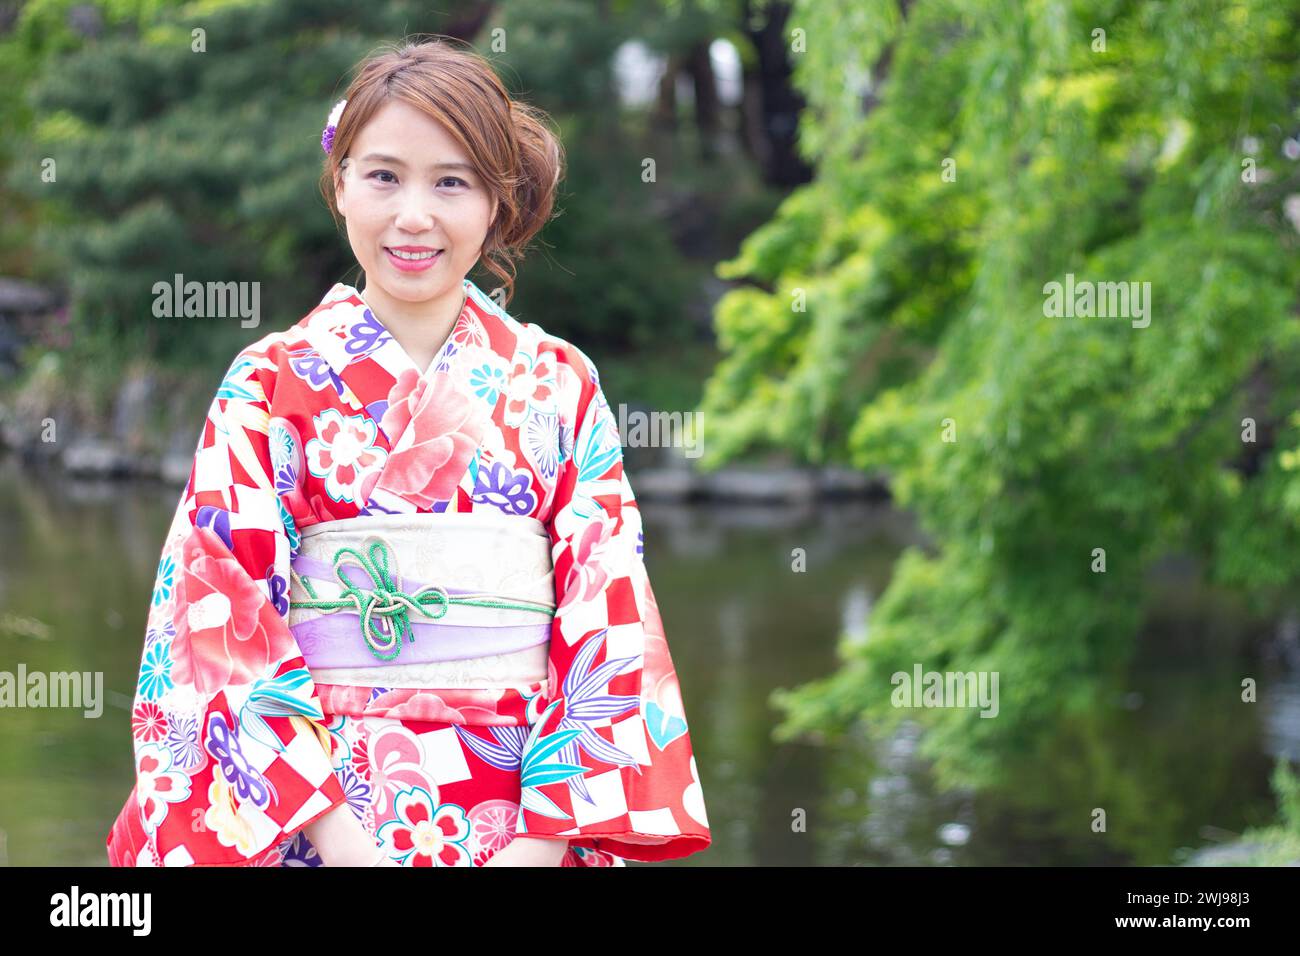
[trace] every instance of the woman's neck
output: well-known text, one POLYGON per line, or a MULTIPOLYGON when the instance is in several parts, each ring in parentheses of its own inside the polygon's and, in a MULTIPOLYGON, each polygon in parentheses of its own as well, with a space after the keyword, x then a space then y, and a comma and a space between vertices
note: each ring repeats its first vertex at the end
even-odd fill
POLYGON ((449 295, 419 303, 412 303, 394 299, 377 287, 371 288, 367 282, 361 293, 363 298, 374 314, 423 374, 436 356, 452 331, 465 305, 466 295, 463 285, 455 287, 449 295))

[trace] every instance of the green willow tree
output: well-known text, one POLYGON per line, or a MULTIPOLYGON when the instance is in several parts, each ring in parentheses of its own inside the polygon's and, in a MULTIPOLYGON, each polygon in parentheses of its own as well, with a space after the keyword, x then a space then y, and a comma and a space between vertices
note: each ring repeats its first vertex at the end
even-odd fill
MULTIPOLYGON (((1264 602, 1300 579, 1300 340, 1297 242, 1300 132, 1299 1, 1113 0, 1106 2, 955 0, 797 2, 788 25, 796 81, 810 104, 801 119, 800 146, 817 171, 718 273, 744 283, 719 302, 715 324, 725 356, 708 384, 702 408, 711 423, 706 465, 759 449, 786 449, 809 462, 844 461, 888 477, 897 504, 913 511, 935 547, 905 552, 873 614, 869 641, 844 646, 839 672, 773 697, 785 716, 777 736, 842 732, 863 716, 886 723, 904 714, 928 721, 925 750, 944 782, 991 783, 1009 759, 1038 760, 1054 726, 1092 705, 1124 670, 1144 613, 1146 571, 1170 550, 1199 555, 1209 577, 1264 602), (905 710, 890 707, 891 674, 927 670, 998 671, 1002 704, 998 719, 980 719, 976 709, 905 710), (1150 283, 1150 318, 1052 317, 1044 287, 1073 273, 1076 281, 1150 283)), ((1236 705, 1238 688, 1229 686, 1217 705, 1236 705)))

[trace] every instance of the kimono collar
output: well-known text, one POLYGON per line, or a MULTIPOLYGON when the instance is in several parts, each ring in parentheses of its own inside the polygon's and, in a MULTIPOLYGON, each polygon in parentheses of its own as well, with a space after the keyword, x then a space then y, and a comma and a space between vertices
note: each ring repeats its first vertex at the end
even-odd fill
MULTIPOLYGON (((386 392, 404 371, 414 370, 418 376, 425 373, 402 347, 353 286, 338 282, 327 292, 320 304, 300 322, 308 348, 295 350, 294 369, 316 389, 332 387, 342 401, 359 410, 374 399, 376 391, 386 392)), ((447 371, 464 345, 487 345, 489 340, 484 321, 506 316, 471 280, 464 278, 465 304, 426 373, 447 371)))

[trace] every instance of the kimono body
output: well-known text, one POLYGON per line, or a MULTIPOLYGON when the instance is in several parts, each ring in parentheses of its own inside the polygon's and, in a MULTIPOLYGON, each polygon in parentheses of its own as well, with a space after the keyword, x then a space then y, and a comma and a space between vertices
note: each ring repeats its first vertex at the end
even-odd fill
POLYGON ((644 564, 641 515, 623 471, 620 435, 592 364, 576 347, 509 316, 467 278, 465 306, 437 356, 423 374, 353 287, 340 283, 301 321, 239 352, 217 390, 158 566, 132 716, 136 783, 106 840, 112 866, 320 865, 302 827, 345 802, 392 860, 408 866, 479 866, 518 835, 569 839, 563 865, 615 865, 680 857, 707 848, 711 838, 678 682, 644 564), (533 599, 475 591, 474 583, 515 580, 494 566, 528 570, 533 599))

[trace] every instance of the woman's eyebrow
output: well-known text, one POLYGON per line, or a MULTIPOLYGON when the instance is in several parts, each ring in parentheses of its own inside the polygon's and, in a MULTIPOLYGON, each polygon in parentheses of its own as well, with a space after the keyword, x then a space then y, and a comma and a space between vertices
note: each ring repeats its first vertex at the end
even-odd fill
MULTIPOLYGON (((363 162, 375 161, 403 167, 407 165, 400 159, 386 154, 371 153, 362 158, 363 162)), ((473 166, 467 163, 455 162, 442 162, 429 165, 429 169, 455 169, 474 172, 473 166)))

